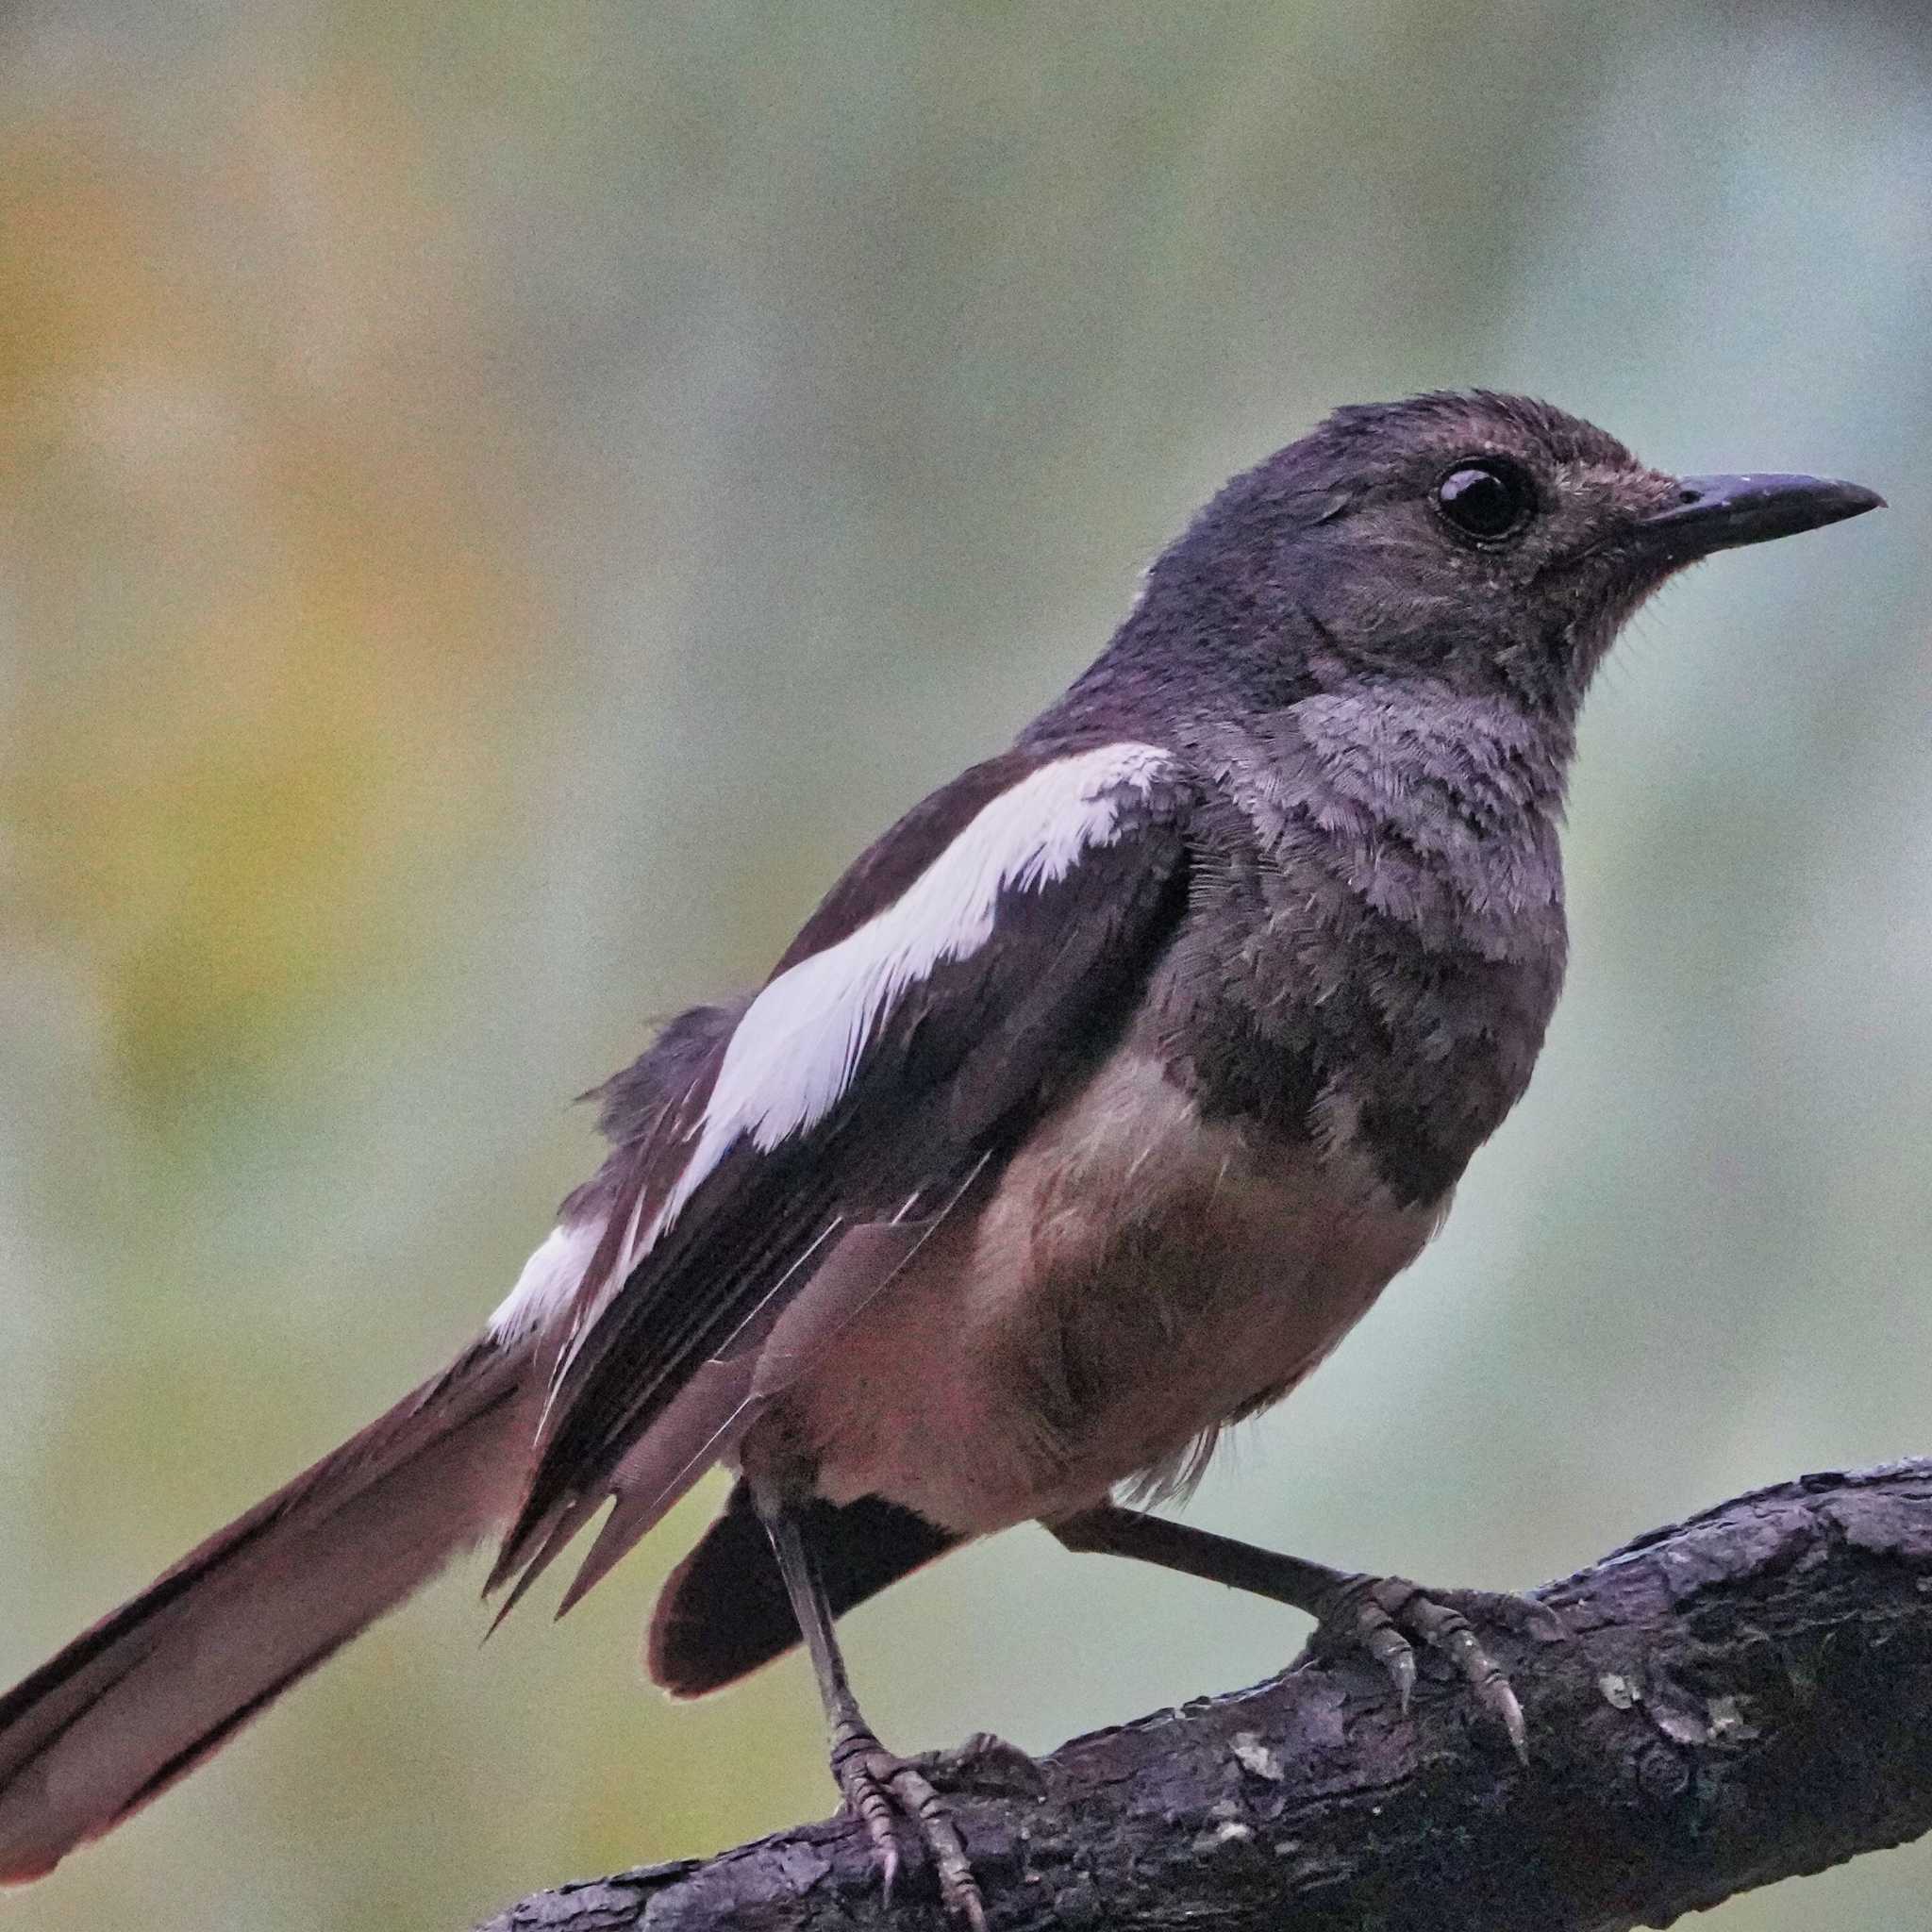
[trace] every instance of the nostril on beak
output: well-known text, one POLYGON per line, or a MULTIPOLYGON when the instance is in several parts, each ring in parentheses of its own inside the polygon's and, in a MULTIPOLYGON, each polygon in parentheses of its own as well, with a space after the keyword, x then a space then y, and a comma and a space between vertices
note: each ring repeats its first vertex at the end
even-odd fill
POLYGON ((1740 475, 1676 477, 1671 503, 1643 520, 1640 527, 1656 534, 1662 555, 1679 559, 1796 534, 1877 508, 1882 500, 1863 487, 1807 475, 1752 473, 1740 475))

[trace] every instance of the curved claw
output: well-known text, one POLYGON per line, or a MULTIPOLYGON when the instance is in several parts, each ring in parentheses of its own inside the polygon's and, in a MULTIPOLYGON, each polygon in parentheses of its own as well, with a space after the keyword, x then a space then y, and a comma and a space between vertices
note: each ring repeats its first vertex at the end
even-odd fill
POLYGON ((1468 1683, 1477 1701, 1500 1722, 1519 1760, 1527 1764, 1526 1729, 1519 1702, 1507 1677, 1485 1651, 1473 1626, 1457 1608, 1425 1597, 1417 1592, 1406 1610, 1410 1625, 1424 1641, 1447 1655, 1468 1683))
POLYGON ((885 1778, 903 1808, 915 1823, 935 1861, 942 1899, 949 1911, 965 1919, 973 1932, 986 1932, 984 1902, 961 1837, 936 1788, 913 1766, 903 1760, 890 1760, 893 1767, 885 1778))
POLYGON ((845 1801, 864 1825, 880 1870, 883 1895, 890 1906, 901 1862, 896 1835, 893 1804, 884 1785, 871 1771, 872 1760, 882 1754, 876 1740, 869 1733, 855 1729, 841 1729, 832 1747, 829 1764, 845 1801))
POLYGON ((1331 1598, 1319 1613, 1317 1638, 1362 1649, 1390 1675, 1403 1713, 1407 1714, 1418 1676, 1413 1647, 1396 1621, 1413 1590, 1397 1579, 1379 1578, 1360 1573, 1341 1577, 1331 1598))
POLYGON ((1404 1715, 1409 1708, 1418 1677, 1413 1647, 1388 1608, 1375 1601, 1373 1592, 1362 1595, 1356 1607, 1356 1638, 1392 1679, 1404 1715))
POLYGON ((1395 1685, 1400 1711, 1406 1717, 1410 1710, 1418 1674, 1412 1647, 1405 1643, 1401 1652, 1384 1661, 1395 1685))
MULTIPOLYGON (((1357 1574, 1343 1578, 1320 1620, 1324 1634, 1366 1650, 1391 1675, 1403 1713, 1407 1714, 1418 1672, 1410 1637, 1445 1656, 1465 1680, 1479 1706, 1498 1722, 1520 1762, 1528 1763, 1526 1725, 1520 1704, 1507 1676, 1487 1653, 1470 1621, 1455 1604, 1461 1599, 1485 1614, 1493 1608, 1488 1597, 1470 1592, 1447 1592, 1434 1599, 1407 1580, 1357 1574)), ((1495 1598, 1496 1620, 1519 1628, 1534 1617, 1567 1638, 1568 1630, 1548 1608, 1524 1598, 1495 1598)))
POLYGON ((864 1824, 880 1869, 883 1896, 889 1907, 902 1864, 894 1814, 902 1815, 913 1825, 934 1863, 941 1898, 949 1913, 964 1921, 971 1932, 987 1932, 984 1901, 960 1834, 940 1792, 916 1765, 885 1750, 872 1734, 856 1724, 841 1724, 830 1757, 831 1769, 848 1806, 864 1824))

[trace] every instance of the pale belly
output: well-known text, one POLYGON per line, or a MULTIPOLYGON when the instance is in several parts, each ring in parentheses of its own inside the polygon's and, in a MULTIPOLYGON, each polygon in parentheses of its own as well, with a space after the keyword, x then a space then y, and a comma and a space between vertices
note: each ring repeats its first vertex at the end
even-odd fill
POLYGON ((1124 1050, 1032 1135, 986 1198, 960 1208, 743 1441, 745 1468, 841 1502, 877 1493, 958 1532, 981 1533, 1088 1507, 1123 1483, 1184 1479, 1224 1423, 1280 1396, 1323 1357, 1425 1242, 1442 1211, 1397 1208, 1353 1149, 1257 1141, 1231 1126, 1207 1125, 1153 1058, 1124 1050))

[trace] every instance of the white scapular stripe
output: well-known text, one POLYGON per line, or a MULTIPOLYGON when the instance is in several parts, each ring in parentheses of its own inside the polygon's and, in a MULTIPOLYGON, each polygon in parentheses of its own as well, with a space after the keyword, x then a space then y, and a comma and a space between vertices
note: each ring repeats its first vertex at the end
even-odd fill
POLYGON ((790 968, 759 992, 730 1038, 692 1156, 640 1249, 648 1247, 741 1135, 765 1151, 822 1120, 848 1087, 867 1044, 907 991, 942 962, 969 958, 991 939, 998 898, 1005 891, 1034 891, 1066 876, 1084 851, 1114 841, 1124 793, 1142 796, 1172 764, 1171 754, 1152 745, 1129 741, 1110 744, 1042 766, 987 804, 898 899, 841 941, 790 968))
POLYGON ((567 1308, 583 1279, 603 1234, 603 1224, 595 1220, 556 1228, 528 1259, 510 1293, 490 1318, 489 1332, 496 1341, 512 1341, 552 1322, 567 1308))

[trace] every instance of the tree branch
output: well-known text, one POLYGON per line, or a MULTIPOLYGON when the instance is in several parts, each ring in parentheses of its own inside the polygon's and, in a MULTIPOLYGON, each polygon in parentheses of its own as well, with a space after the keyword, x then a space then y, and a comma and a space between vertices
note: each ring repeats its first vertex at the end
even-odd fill
MULTIPOLYGON (((1357 1659, 1304 1661, 1266 1685, 1072 1741, 1043 1762, 1043 1796, 963 1788, 955 1802, 996 1928, 1056 1925, 1226 1932, 1344 1932, 1373 1924, 1384 1932, 1597 1932, 1670 1921, 1737 1892, 1912 1839, 1932 1827, 1932 1458, 1857 1474, 1814 1475, 1752 1494, 1646 1537, 1536 1596, 1561 1614, 1569 1639, 1484 1629, 1528 1716, 1532 1763, 1523 1770, 1441 1667, 1427 1663, 1411 1719, 1401 1717, 1379 1673, 1357 1659)), ((491 1921, 484 1932, 817 1932, 817 1928, 944 1927, 928 1877, 915 1873, 890 1911, 882 1905, 861 1829, 839 1820, 792 1830, 709 1860, 640 1870, 532 1897, 491 1921)))

